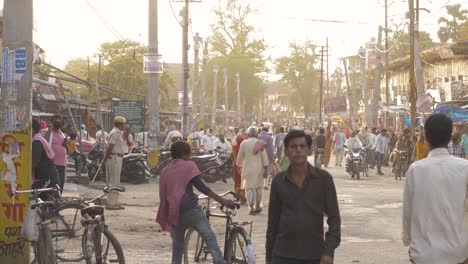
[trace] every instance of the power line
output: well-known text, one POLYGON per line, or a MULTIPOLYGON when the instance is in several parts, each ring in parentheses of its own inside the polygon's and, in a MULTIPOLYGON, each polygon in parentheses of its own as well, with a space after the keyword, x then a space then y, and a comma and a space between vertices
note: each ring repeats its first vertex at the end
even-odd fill
POLYGON ((269 16, 295 20, 302 20, 314 22, 325 23, 330 23, 349 24, 357 24, 368 25, 372 23, 360 21, 342 20, 335 20, 319 19, 305 18, 288 16, 278 15, 273 15, 265 14, 258 12, 252 12, 252 14, 257 15, 269 16))
POLYGON ((445 7, 449 5, 452 0, 448 0, 439 10, 432 15, 433 16, 437 15, 440 11, 442 11, 445 7))
POLYGON ((179 19, 178 19, 172 4, 172 0, 168 0, 170 7, 172 11, 172 13, 175 19, 178 23, 180 26, 184 26, 183 25, 179 19))
POLYGON ((88 6, 98 18, 103 25, 114 35, 117 39, 122 41, 125 40, 121 34, 105 19, 96 7, 91 4, 89 0, 86 0, 86 2, 88 6))

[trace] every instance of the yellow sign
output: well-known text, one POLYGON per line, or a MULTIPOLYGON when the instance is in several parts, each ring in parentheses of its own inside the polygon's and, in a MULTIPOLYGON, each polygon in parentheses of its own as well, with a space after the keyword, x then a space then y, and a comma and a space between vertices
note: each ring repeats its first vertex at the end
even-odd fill
POLYGON ((156 149, 147 153, 147 163, 150 168, 153 168, 157 166, 159 159, 159 147, 156 148, 156 149))
POLYGON ((23 263, 29 263, 29 243, 22 240, 20 236, 20 232, 23 220, 26 215, 29 203, 29 195, 14 196, 14 200, 11 194, 12 190, 23 190, 30 189, 31 169, 31 139, 30 130, 17 132, 13 132, 2 135, 0 142, 2 157, 0 160, 0 254, 0 263, 16 264, 23 263))

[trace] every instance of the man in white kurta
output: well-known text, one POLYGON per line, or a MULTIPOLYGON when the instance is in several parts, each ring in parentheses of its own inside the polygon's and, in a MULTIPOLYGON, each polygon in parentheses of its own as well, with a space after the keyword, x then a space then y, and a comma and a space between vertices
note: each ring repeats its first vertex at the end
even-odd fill
POLYGON ((237 165, 242 168, 242 172, 241 176, 242 182, 242 189, 245 189, 248 203, 250 208, 250 214, 252 215, 262 212, 261 204, 264 179, 267 175, 268 158, 265 147, 259 149, 259 146, 265 146, 263 142, 257 139, 258 132, 258 128, 250 127, 248 131, 249 138, 241 143, 237 160, 237 165))

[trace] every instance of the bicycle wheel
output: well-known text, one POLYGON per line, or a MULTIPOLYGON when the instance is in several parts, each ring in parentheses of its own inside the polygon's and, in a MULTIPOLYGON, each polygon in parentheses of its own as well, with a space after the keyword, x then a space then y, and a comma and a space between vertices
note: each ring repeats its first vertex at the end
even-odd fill
POLYGON ((246 264, 255 263, 255 256, 254 252, 253 245, 247 233, 243 227, 237 226, 231 232, 229 236, 228 249, 227 247, 226 259, 229 264, 234 263, 242 264, 246 264))
POLYGON ((195 229, 189 229, 185 237, 184 246, 184 264, 197 263, 208 263, 212 264, 214 261, 207 247, 202 238, 195 229))
POLYGON ((57 259, 66 262, 75 262, 82 261, 84 258, 83 252, 81 248, 81 242, 84 228, 80 222, 81 216, 80 210, 85 206, 80 203, 67 203, 60 206, 56 214, 56 224, 51 226, 51 230, 57 259))
MULTIPOLYGON (((115 236, 106 228, 105 228, 102 234, 95 233, 94 236, 94 240, 89 251, 84 258, 86 264, 110 263, 114 263, 125 264, 125 260, 122 248, 119 242, 115 236), (104 236, 101 238, 102 235, 104 236)), ((82 235, 82 248, 83 252, 87 252, 87 239, 86 235, 82 235)), ((94 232, 99 232, 97 228, 94 232)))
POLYGON ((38 241, 37 240, 36 245, 35 254, 36 252, 35 260, 36 260, 38 264, 56 264, 57 262, 55 252, 52 243, 52 237, 50 229, 46 226, 43 226, 41 230, 40 231, 38 241))

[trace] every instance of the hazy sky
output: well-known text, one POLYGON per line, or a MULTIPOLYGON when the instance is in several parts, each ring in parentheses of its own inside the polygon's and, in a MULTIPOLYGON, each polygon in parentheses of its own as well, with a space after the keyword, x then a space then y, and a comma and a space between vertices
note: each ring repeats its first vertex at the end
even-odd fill
MULTIPOLYGON (((276 58, 288 54, 288 41, 293 40, 302 41, 311 39, 319 45, 324 45, 326 37, 329 37, 330 53, 330 71, 339 64, 338 57, 355 54, 360 46, 371 38, 377 36, 378 25, 384 23, 384 0, 239 0, 251 3, 256 11, 248 21, 258 29, 257 36, 265 38, 270 47, 266 54, 276 58), (347 23, 334 23, 316 22, 311 20, 339 20, 347 23)), ((119 40, 107 27, 113 28, 117 35, 147 44, 148 40, 148 0, 34 0, 34 19, 35 23, 34 41, 46 51, 46 60, 62 68, 70 58, 93 56, 101 43, 119 40), (102 21, 93 11, 93 7, 101 15, 102 21)), ((181 29, 172 12, 168 0, 159 0, 159 48, 164 57, 164 62, 180 62, 182 57, 181 44, 182 37, 181 29)), ((198 3, 192 3, 190 9, 192 25, 190 34, 197 32, 203 37, 210 34, 210 25, 214 23, 214 17, 211 10, 218 0, 205 0, 198 3)), ((440 9, 446 4, 462 3, 468 9, 468 0, 420 0, 421 7, 428 8, 432 14, 421 13, 421 29, 431 32, 434 39, 438 41, 436 34, 438 17, 445 14, 445 9, 440 9)), ((389 8, 390 24, 401 24, 408 5, 405 0, 387 0, 392 4, 389 8)), ((173 1, 172 5, 178 18, 183 3, 173 1)), ((193 61, 193 49, 189 56, 193 61)))

